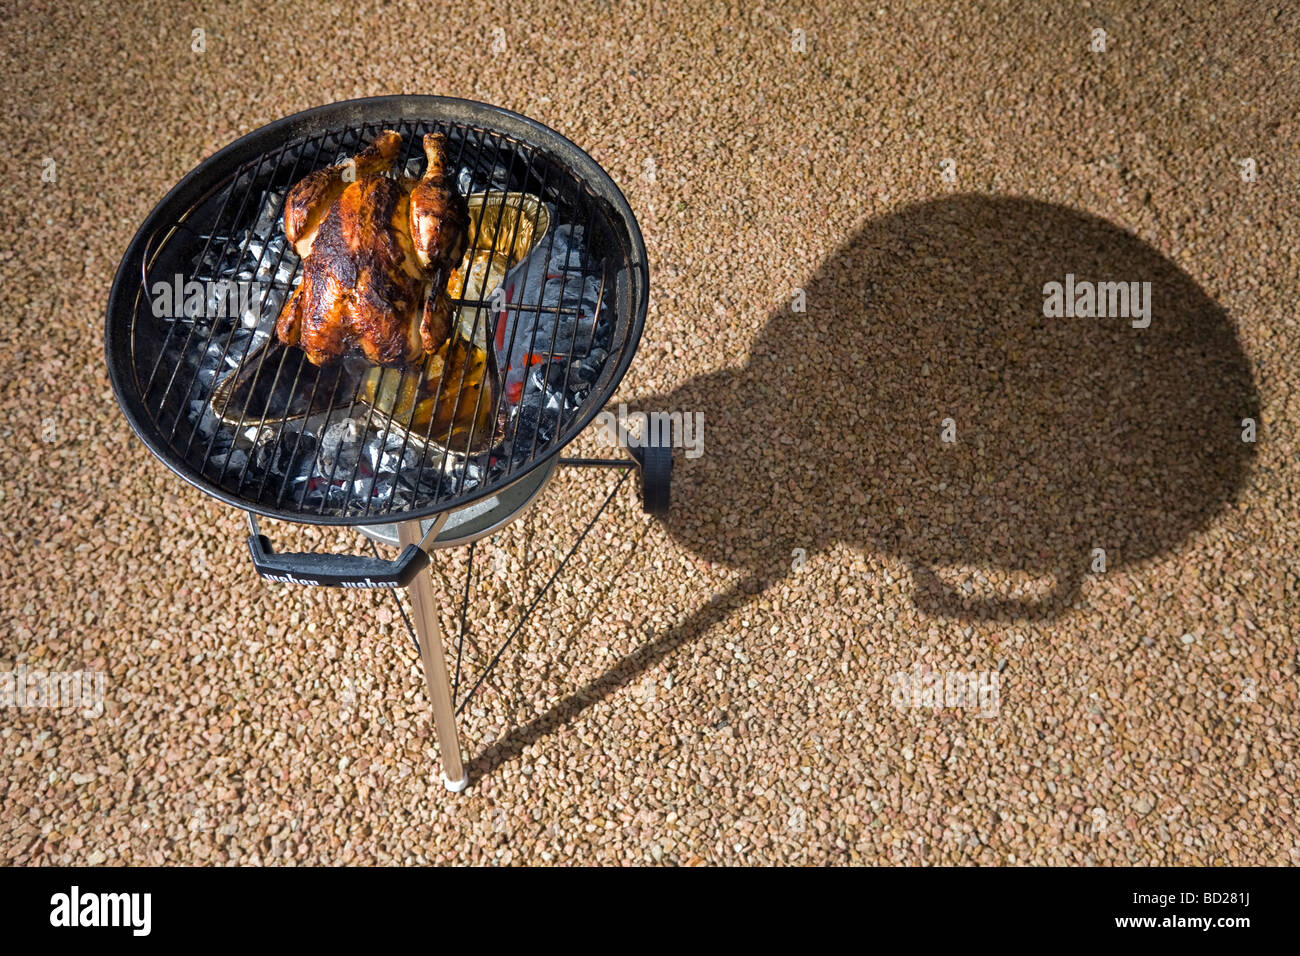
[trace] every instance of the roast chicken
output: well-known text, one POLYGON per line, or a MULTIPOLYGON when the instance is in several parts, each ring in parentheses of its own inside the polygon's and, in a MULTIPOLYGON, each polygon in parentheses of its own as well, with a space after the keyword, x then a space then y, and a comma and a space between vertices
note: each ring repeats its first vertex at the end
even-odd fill
POLYGON ((276 334, 283 344, 302 348, 310 362, 320 367, 334 364, 356 349, 372 364, 390 369, 413 366, 438 352, 451 335, 451 305, 445 291, 448 275, 464 254, 469 222, 464 200, 447 182, 446 136, 428 133, 422 141, 429 165, 420 181, 388 177, 402 146, 402 137, 397 132, 385 131, 351 160, 313 172, 294 185, 285 199, 284 233, 303 261, 301 283, 285 303, 276 323, 276 334))

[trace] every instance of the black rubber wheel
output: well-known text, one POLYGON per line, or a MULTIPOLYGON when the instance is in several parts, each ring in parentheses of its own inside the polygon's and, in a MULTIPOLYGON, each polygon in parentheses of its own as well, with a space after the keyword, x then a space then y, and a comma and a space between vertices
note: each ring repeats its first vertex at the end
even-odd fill
POLYGON ((670 446, 649 446, 637 450, 637 457, 640 464, 641 494, 644 510, 652 515, 663 516, 669 511, 672 467, 672 450, 670 446))

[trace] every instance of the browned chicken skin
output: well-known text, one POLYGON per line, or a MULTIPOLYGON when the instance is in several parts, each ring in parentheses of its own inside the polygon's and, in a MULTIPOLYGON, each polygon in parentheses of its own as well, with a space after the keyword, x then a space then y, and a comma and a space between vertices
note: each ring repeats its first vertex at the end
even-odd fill
POLYGON ((446 138, 432 133, 423 140, 429 167, 420 182, 394 180, 386 176, 401 149, 401 135, 387 130, 349 162, 319 170, 299 181, 285 199, 284 232, 303 260, 303 280, 284 305, 276 324, 277 337, 287 345, 300 345, 315 366, 333 365, 354 347, 371 363, 386 367, 410 366, 439 349, 451 333, 450 306, 444 291, 449 270, 463 252, 468 222, 464 201, 446 182, 446 138))

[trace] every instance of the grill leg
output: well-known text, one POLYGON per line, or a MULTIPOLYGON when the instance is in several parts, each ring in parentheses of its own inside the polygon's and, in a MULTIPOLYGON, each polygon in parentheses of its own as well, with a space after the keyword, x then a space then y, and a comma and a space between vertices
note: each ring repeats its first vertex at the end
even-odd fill
MULTIPOLYGON (((418 637, 426 682, 434 713, 436 730, 443 762, 443 781, 449 791, 458 792, 464 790, 468 783, 456 727, 454 707, 430 573, 426 570, 418 574, 408 586, 413 606, 414 623, 418 637)), ((418 520, 398 523, 398 534, 401 545, 419 544, 423 536, 418 520)))

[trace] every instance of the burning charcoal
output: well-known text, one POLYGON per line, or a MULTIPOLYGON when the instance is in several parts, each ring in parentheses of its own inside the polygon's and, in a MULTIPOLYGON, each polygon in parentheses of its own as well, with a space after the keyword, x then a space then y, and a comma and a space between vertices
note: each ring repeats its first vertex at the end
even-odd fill
POLYGON ((360 514, 365 512, 368 501, 371 508, 383 503, 391 489, 391 481, 380 481, 377 476, 358 477, 345 485, 345 514, 360 514))
MULTIPOLYGON (((218 280, 203 283, 204 292, 202 308, 202 317, 214 320, 227 317, 238 312, 239 284, 236 280, 218 280)), ((187 300, 186 311, 189 312, 189 304, 187 300)))
POLYGON ((204 392, 208 392, 216 378, 216 372, 214 368, 210 366, 203 366, 198 369, 196 373, 195 384, 204 392))
POLYGON ((601 292, 599 279, 583 273, 582 229, 568 225, 555 228, 552 242, 541 243, 515 274, 511 287, 516 298, 507 297, 503 327, 497 330, 498 366, 507 370, 505 386, 507 395, 517 394, 517 383, 548 353, 579 356, 593 339, 596 314, 601 292))
POLYGON ((205 439, 210 439, 217 430, 221 423, 219 419, 212 411, 209 403, 205 400, 201 399, 190 402, 190 421, 195 422, 196 434, 205 439))
POLYGON ((242 362, 254 340, 254 336, 241 328, 232 331, 229 336, 223 337, 214 336, 213 340, 208 346, 200 367, 209 369, 222 376, 237 368, 242 362))
POLYGON ((386 504, 395 489, 395 479, 391 477, 383 478, 377 476, 368 483, 360 480, 357 484, 361 486, 354 491, 354 498, 351 504, 358 506, 361 512, 365 511, 367 500, 371 509, 386 504))
POLYGON ((465 465, 464 470, 464 474, 461 486, 463 490, 470 490, 476 487, 481 483, 483 470, 481 466, 475 463, 471 462, 465 465))
POLYGON ((392 498, 390 502, 386 503, 385 507, 391 510, 404 511, 409 510, 415 507, 418 500, 409 490, 399 484, 394 490, 392 498))
POLYGON ((534 373, 528 381, 524 396, 514 415, 510 435, 512 446, 512 458, 516 463, 531 456, 537 448, 541 448, 554 438, 559 424, 560 403, 557 395, 544 387, 538 374, 534 373))
POLYGON ((297 479, 305 479, 309 474, 314 460, 317 443, 312 435, 304 433, 287 432, 279 444, 270 466, 272 474, 277 477, 287 474, 297 479))
POLYGON ((444 474, 439 493, 448 497, 470 491, 477 487, 481 483, 483 470, 481 466, 473 462, 459 464, 453 469, 444 474))
POLYGON ((566 426, 572 417, 580 410, 585 403, 590 392, 589 388, 584 387, 579 389, 572 389, 564 396, 563 421, 566 426))
POLYGON ((270 327, 260 328, 254 331, 246 351, 246 356, 256 354, 268 340, 273 330, 273 323, 270 327))
POLYGON ((296 256, 289 261, 283 240, 276 240, 268 249, 267 253, 258 264, 251 280, 263 286, 284 285, 290 281, 299 262, 296 256))
POLYGON ((199 360, 201 365, 214 369, 223 367, 228 355, 228 340, 215 340, 207 342, 204 354, 199 360))
POLYGON ((289 249, 279 264, 272 280, 276 285, 282 288, 286 288, 293 281, 301 260, 289 249))

